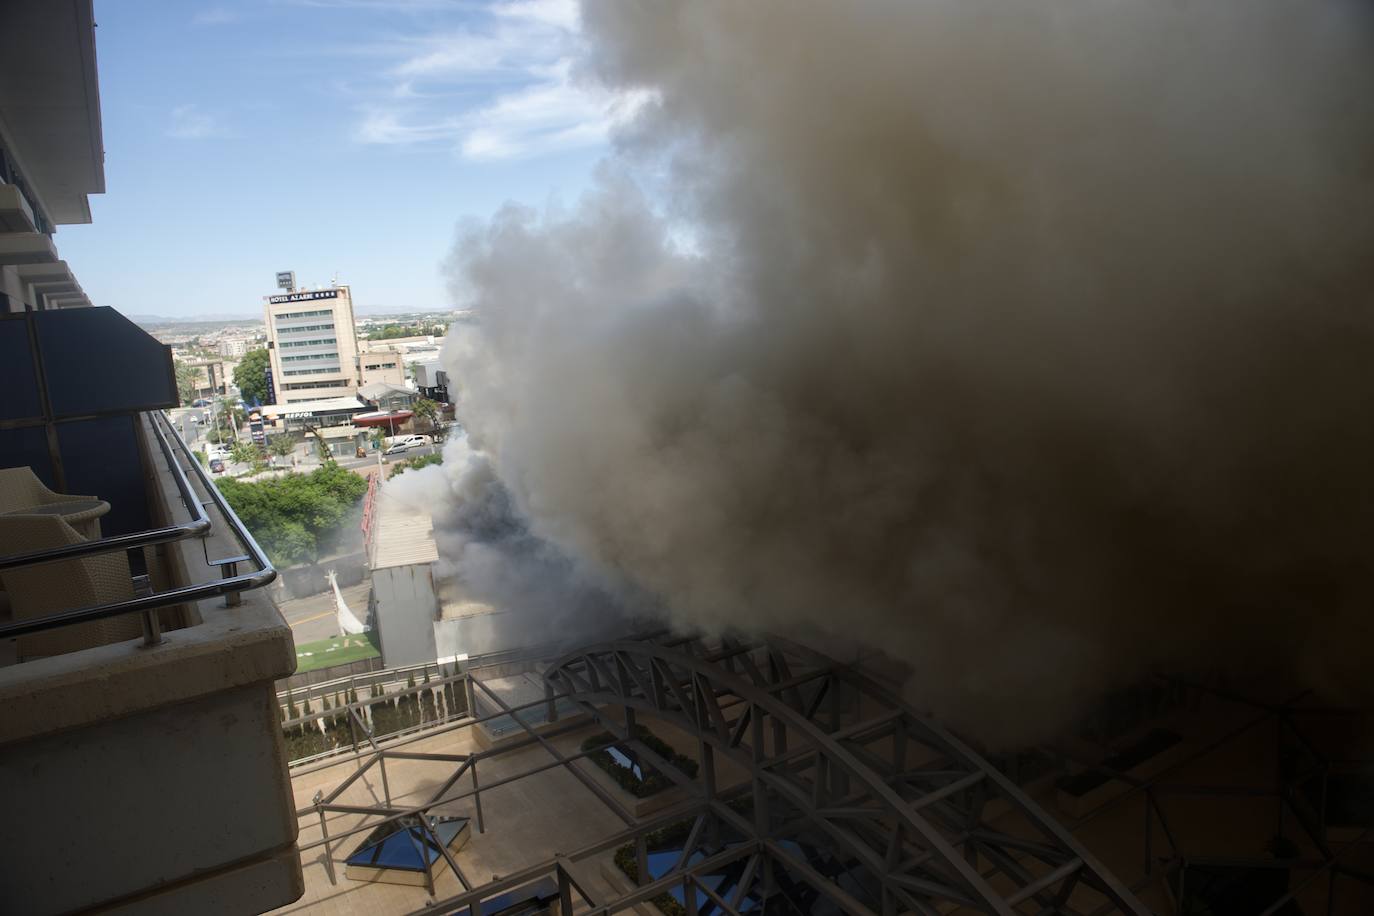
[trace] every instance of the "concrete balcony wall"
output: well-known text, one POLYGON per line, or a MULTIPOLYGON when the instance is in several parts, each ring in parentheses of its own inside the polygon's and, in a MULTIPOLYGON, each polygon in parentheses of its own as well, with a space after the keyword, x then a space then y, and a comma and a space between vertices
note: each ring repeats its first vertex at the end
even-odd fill
MULTIPOLYGON (((156 647, 135 639, 0 669, 0 781, 7 804, 0 828, 0 885, 4 890, 0 911, 33 914, 63 913, 95 907, 142 913, 257 913, 293 901, 303 893, 294 812, 275 697, 275 681, 295 671, 292 634, 263 590, 245 593, 235 608, 218 599, 163 613, 164 624, 172 627, 156 647)), ((209 506, 213 535, 167 545, 156 553, 156 578, 175 585, 206 581, 220 574, 205 562, 238 553, 225 520, 209 506)), ((149 509, 158 524, 185 519, 161 453, 145 451, 149 509)))
MULTIPOLYGON (((0 841, 8 851, 0 868, 8 905, 23 913, 63 913, 133 896, 179 891, 181 897, 228 866, 275 859, 279 853, 295 854, 295 820, 289 809, 280 745, 271 739, 279 731, 276 705, 269 686, 251 685, 207 694, 198 699, 35 739, 5 749, 0 762, 0 780, 12 794, 0 841)), ((279 868, 276 884, 239 889, 224 881, 216 894, 219 905, 194 893, 197 904, 184 912, 257 912, 294 899, 301 892, 279 868)))

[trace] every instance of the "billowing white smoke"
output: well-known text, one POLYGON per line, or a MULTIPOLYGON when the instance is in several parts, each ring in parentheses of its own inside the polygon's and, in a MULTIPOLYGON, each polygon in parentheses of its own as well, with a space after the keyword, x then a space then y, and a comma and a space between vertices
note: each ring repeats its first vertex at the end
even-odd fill
POLYGON ((791 2, 589 3, 587 71, 613 88, 655 93, 579 207, 549 214, 511 207, 462 234, 451 261, 455 292, 481 321, 454 334, 445 356, 483 479, 508 495, 522 531, 596 582, 621 582, 655 597, 679 625, 827 633, 883 650, 912 666, 911 697, 957 725, 995 742, 1031 739, 1063 725, 1103 691, 1158 665, 1286 666, 1334 691, 1353 688, 1371 657, 1374 530, 1374 34, 1366 5, 1323 0, 791 2))
POLYGON ((408 508, 430 513, 440 560, 435 569, 446 610, 456 614, 483 614, 486 618, 476 627, 464 628, 455 648, 464 653, 481 654, 533 647, 572 647, 609 632, 623 632, 629 613, 652 612, 652 599, 625 587, 623 582, 606 582, 534 533, 508 490, 499 480, 488 455, 472 449, 466 436, 458 434, 444 445, 442 466, 429 466, 398 475, 385 482, 387 494, 408 508))

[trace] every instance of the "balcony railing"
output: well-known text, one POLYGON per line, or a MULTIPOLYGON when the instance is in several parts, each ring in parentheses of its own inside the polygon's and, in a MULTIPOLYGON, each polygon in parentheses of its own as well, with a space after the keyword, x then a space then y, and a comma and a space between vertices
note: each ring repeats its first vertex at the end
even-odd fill
POLYGON ((283 736, 274 703, 275 684, 295 671, 292 633, 264 586, 277 572, 159 410, 127 411, 131 442, 113 445, 96 475, 73 459, 67 475, 108 498, 111 537, 35 553, 36 542, 6 541, 3 570, 13 617, 2 619, 0 638, 17 636, 0 670, 0 772, 10 810, 0 824, 0 885, 6 892, 0 910, 45 915, 72 912, 264 912, 296 900, 303 890, 283 736), (73 821, 94 827, 71 831, 73 821), (146 803, 151 785, 157 804, 146 803))
POLYGON ((224 595, 228 606, 240 604, 240 593, 270 584, 276 577, 276 571, 257 542, 240 521, 162 411, 149 412, 151 429, 169 468, 181 500, 190 517, 186 522, 37 551, 0 557, 0 570, 122 550, 139 550, 144 547, 197 537, 205 541, 213 525, 205 509, 213 504, 222 515, 231 534, 244 553, 212 560, 206 547, 206 564, 221 569, 221 580, 148 591, 145 577, 135 577, 136 590, 145 592, 134 597, 1 624, 0 639, 12 638, 77 624, 107 619, 135 613, 142 613, 145 644, 152 645, 161 642, 161 625, 157 610, 224 595), (200 498, 190 483, 183 465, 190 468, 206 498, 200 498), (239 574, 239 565, 252 564, 253 571, 239 574), (144 579, 143 588, 138 588, 140 578, 144 579))

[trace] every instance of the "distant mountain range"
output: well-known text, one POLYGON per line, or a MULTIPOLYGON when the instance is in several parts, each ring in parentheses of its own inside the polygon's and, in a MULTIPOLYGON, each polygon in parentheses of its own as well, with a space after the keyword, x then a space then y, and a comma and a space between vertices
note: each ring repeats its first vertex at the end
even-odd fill
MULTIPOLYGON (((142 326, 160 326, 190 324, 219 324, 262 323, 263 317, 261 313, 212 313, 190 316, 168 316, 120 312, 131 321, 142 326)), ((450 313, 458 311, 451 309, 439 309, 429 310, 400 306, 357 306, 354 313, 360 318, 375 317, 396 317, 406 315, 432 315, 450 313)))
POLYGON ((132 314, 124 313, 126 318, 139 325, 200 324, 211 323, 221 324, 230 323, 262 323, 262 316, 254 316, 242 314, 212 313, 206 315, 177 317, 141 314, 132 314))

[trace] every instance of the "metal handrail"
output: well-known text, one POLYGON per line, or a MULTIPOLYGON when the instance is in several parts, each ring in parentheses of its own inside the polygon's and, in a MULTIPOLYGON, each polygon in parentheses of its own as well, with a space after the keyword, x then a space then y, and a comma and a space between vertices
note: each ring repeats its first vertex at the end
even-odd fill
POLYGON ((170 542, 207 534, 211 527, 211 521, 205 513, 201 502, 194 494, 164 435, 155 421, 152 426, 168 464, 182 500, 191 516, 190 520, 179 524, 92 540, 21 554, 0 557, 0 570, 107 552, 119 549, 128 549, 170 542))
MULTIPOLYGON (((166 424, 209 497, 223 515, 231 531, 246 551, 248 556, 221 561, 229 575, 217 581, 174 588, 117 602, 111 602, 6 624, 0 627, 0 638, 11 638, 74 624, 111 618, 137 612, 150 612, 159 608, 226 595, 232 603, 238 593, 267 585, 276 578, 277 572, 260 546, 238 518, 205 472, 191 456, 184 442, 166 420, 154 413, 153 426, 174 473, 185 481, 164 434, 158 427, 158 420, 166 424), (235 574, 237 561, 248 560, 258 567, 257 571, 241 575, 235 574)), ((146 613, 145 618, 145 635, 147 643, 157 643, 160 638, 154 614, 146 613)), ((194 505, 192 512, 204 516, 201 502, 191 493, 187 509, 194 505)), ((103 550, 114 549, 107 545, 101 545, 103 550)), ((206 531, 210 523, 206 517, 206 531)))
MULTIPOLYGON (((387 668, 381 668, 313 683, 307 683, 277 691, 276 696, 281 703, 303 696, 313 698, 327 695, 340 689, 384 685, 402 681, 410 674, 421 675, 428 670, 440 671, 444 666, 437 661, 387 668)), ((537 661, 551 656, 563 643, 547 643, 534 646, 518 647, 470 656, 458 663, 463 671, 523 661, 537 661)))

